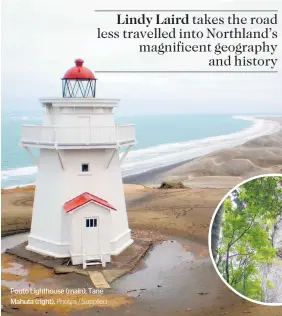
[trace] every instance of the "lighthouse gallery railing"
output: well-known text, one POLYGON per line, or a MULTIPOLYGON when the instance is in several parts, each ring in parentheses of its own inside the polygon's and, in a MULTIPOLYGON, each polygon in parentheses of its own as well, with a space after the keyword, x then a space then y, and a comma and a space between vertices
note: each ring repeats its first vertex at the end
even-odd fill
POLYGON ((57 126, 35 125, 22 125, 21 144, 29 144, 58 145, 63 144, 67 145, 94 144, 107 144, 126 143, 131 141, 135 141, 135 125, 102 126, 57 126))

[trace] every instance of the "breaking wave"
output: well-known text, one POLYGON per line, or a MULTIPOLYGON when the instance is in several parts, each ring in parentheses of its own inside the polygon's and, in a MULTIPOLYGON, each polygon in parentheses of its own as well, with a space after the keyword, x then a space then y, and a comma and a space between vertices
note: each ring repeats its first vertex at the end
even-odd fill
POLYGON ((4 180, 13 177, 29 176, 30 175, 36 174, 37 170, 37 167, 35 166, 29 166, 27 167, 22 167, 14 169, 3 170, 1 173, 1 177, 3 181, 4 180))
POLYGON ((129 153, 122 166, 123 176, 138 174, 158 168, 163 167, 182 162, 201 156, 208 154, 219 149, 228 148, 240 145, 252 139, 265 135, 269 135, 277 132, 280 128, 280 123, 274 121, 244 116, 236 116, 232 118, 253 121, 251 127, 244 129, 235 133, 189 141, 187 142, 176 143, 159 145, 159 146, 136 150, 129 153))

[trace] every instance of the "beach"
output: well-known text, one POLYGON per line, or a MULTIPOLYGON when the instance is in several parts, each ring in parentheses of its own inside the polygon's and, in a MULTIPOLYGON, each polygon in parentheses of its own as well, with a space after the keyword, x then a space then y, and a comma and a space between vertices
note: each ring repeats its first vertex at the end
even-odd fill
MULTIPOLYGON (((139 183, 139 178, 144 183, 151 184, 153 183, 158 184, 164 181, 183 181, 184 185, 195 187, 224 187, 225 185, 234 186, 247 178, 261 174, 272 173, 281 173, 282 167, 282 130, 278 127, 282 122, 282 117, 263 118, 264 121, 275 122, 275 124, 269 123, 262 126, 270 129, 268 130, 262 130, 258 127, 258 137, 250 136, 251 140, 248 140, 247 131, 242 131, 244 134, 243 139, 238 139, 233 135, 226 135, 224 139, 236 139, 236 142, 243 143, 233 147, 216 150, 209 154, 184 162, 165 167, 163 169, 156 169, 151 172, 141 174, 134 177, 135 183, 139 183), (260 136, 264 131, 266 135, 260 136), (244 136, 246 141, 244 142, 244 136)), ((260 125, 264 122, 256 122, 260 125)))
MULTIPOLYGON (((245 143, 239 135, 225 136, 221 141, 217 139, 204 140, 210 143, 209 149, 219 148, 202 156, 191 157, 191 152, 180 161, 134 175, 129 175, 124 178, 124 188, 130 228, 134 237, 148 238, 153 241, 154 247, 148 255, 132 273, 113 283, 112 292, 127 298, 130 290, 139 290, 138 294, 127 304, 126 299, 123 303, 115 305, 116 309, 99 307, 80 310, 74 309, 68 314, 99 315, 191 315, 195 316, 210 315, 242 315, 246 313, 254 315, 282 315, 282 308, 257 305, 243 300, 226 287, 214 271, 208 252, 208 231, 211 218, 218 203, 231 188, 249 177, 266 173, 282 173, 282 130, 278 128, 282 123, 282 118, 274 117, 257 120, 257 138, 250 131, 244 131, 245 143), (174 251, 180 251, 178 263, 177 257, 166 264, 167 255, 172 249, 167 243, 163 246, 168 247, 163 254, 158 247, 167 242, 174 242, 174 251), (159 189, 162 181, 182 182, 186 187, 182 189, 159 189), (158 250, 164 265, 153 269, 155 262, 151 259, 158 250), (144 283, 145 290, 140 291, 140 280, 148 279, 147 271, 152 271, 151 283, 144 283)), ((31 220, 34 191, 34 185, 2 191, 2 236, 29 231, 31 220)), ((85 286, 85 280, 76 276, 58 276, 50 272, 48 286, 53 283, 57 286, 85 286)), ((14 310, 6 304, 4 311, 17 315, 31 315, 29 307, 17 306, 18 310, 14 310)), ((47 286, 39 277, 47 271, 41 269, 35 279, 31 272, 30 277, 37 286, 47 286)), ((23 260, 4 254, 4 262, 14 262, 30 265, 23 260)), ((1 277, 15 282, 17 277, 11 272, 1 277)), ((8 288, 4 286, 2 293, 5 303, 9 294, 8 288)), ((44 310, 37 307, 31 314, 40 315, 44 310)), ((61 310, 55 307, 55 314, 63 315, 61 310)), ((54 312, 47 307, 48 313, 54 312)))

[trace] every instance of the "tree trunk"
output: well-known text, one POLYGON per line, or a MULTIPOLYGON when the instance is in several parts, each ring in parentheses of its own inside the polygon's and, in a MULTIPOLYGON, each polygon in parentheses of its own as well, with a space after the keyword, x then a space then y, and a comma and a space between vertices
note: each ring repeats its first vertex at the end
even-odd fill
POLYGON ((230 245, 228 244, 226 255, 225 270, 226 274, 226 278, 225 278, 228 284, 229 282, 229 262, 230 256, 229 258, 230 245))
POLYGON ((223 203, 219 208, 215 216, 212 227, 211 236, 211 246, 213 258, 216 261, 218 249, 219 240, 220 236, 222 219, 223 211, 223 203))

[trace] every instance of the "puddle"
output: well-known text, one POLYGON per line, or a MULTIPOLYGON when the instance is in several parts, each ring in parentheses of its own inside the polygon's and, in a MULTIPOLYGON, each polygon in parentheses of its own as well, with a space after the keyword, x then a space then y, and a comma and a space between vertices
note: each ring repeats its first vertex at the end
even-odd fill
POLYGON ((21 243, 26 241, 28 238, 29 232, 25 233, 22 233, 9 236, 8 236, 1 238, 1 253, 4 253, 7 249, 12 248, 21 243))
POLYGON ((25 270, 23 265, 16 262, 9 262, 7 267, 2 268, 2 272, 5 273, 16 274, 14 275, 21 276, 26 276, 28 275, 28 271, 26 269, 25 270))
POLYGON ((184 263, 191 263, 194 257, 191 252, 187 252, 179 242, 174 240, 170 241, 167 241, 154 246, 145 260, 145 266, 142 270, 129 274, 113 283, 113 289, 125 291, 129 296, 138 297, 142 291, 152 290, 161 287, 163 282, 167 275, 170 275, 175 268, 182 265, 184 263))
POLYGON ((186 252, 189 252, 193 254, 195 260, 203 259, 209 257, 209 254, 208 245, 203 244, 196 240, 189 239, 181 237, 173 237, 173 241, 174 240, 181 244, 181 245, 186 252))
MULTIPOLYGON (((195 243, 183 239, 179 240, 167 241, 155 246, 145 258, 145 267, 139 271, 126 275, 112 283, 112 288, 120 293, 126 294, 137 299, 136 303, 142 303, 151 308, 166 309, 171 307, 198 308, 212 304, 216 299, 216 293, 213 289, 215 285, 213 278, 215 274, 209 256, 198 255, 198 251, 194 252, 193 249, 196 249, 195 243)), ((204 245, 201 249, 205 249, 204 245)))
POLYGON ((25 279, 29 274, 28 268, 24 265, 14 261, 14 260, 15 259, 8 255, 2 255, 2 266, 1 277, 2 285, 8 288, 29 288, 33 286, 34 285, 30 282, 25 279))
POLYGON ((34 285, 30 282, 26 281, 26 277, 28 276, 28 270, 25 266, 14 261, 9 255, 3 254, 7 249, 14 247, 19 244, 27 240, 29 232, 23 233, 8 236, 1 238, 1 246, 2 260, 2 264, 1 275, 2 285, 8 288, 29 288, 34 285))

